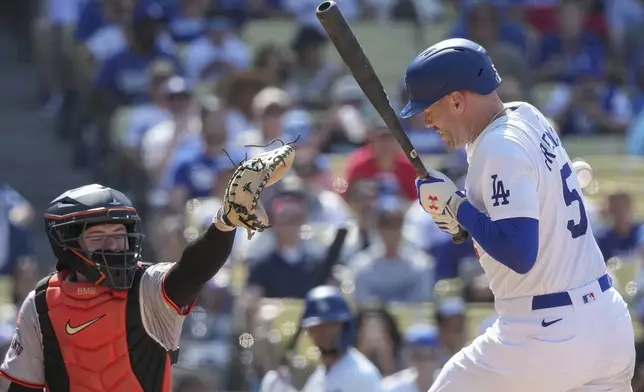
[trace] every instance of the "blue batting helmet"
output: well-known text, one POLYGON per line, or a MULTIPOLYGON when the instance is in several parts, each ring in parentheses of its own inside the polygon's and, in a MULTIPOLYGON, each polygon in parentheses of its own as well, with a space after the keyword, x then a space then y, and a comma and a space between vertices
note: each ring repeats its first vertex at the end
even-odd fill
POLYGON ((433 326, 426 324, 415 324, 407 329, 404 335, 404 343, 410 347, 422 347, 433 348, 438 347, 439 343, 437 329, 433 326))
POLYGON ((457 38, 442 41, 430 47, 418 55, 407 68, 405 75, 405 85, 410 96, 410 100, 400 113, 401 118, 409 118, 421 112, 445 96, 455 91, 463 90, 472 91, 482 95, 490 94, 498 88, 502 80, 485 49, 476 43, 466 39, 457 38))
POLYGON ((339 344, 339 349, 343 351, 353 343, 354 333, 354 316, 347 302, 339 289, 335 287, 326 285, 314 288, 306 295, 304 314, 302 318, 302 327, 307 328, 328 323, 344 323, 344 329, 339 344))

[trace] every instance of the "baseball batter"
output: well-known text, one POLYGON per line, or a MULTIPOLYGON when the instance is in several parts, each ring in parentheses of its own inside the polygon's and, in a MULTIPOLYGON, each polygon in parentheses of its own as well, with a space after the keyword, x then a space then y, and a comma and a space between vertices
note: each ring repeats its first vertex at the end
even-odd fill
POLYGON ((419 202, 441 229, 452 234, 456 233, 459 225, 468 230, 495 297, 495 307, 500 317, 493 326, 457 354, 445 365, 429 392, 629 391, 634 367, 634 332, 626 303, 614 288, 589 224, 582 194, 570 160, 558 136, 546 119, 535 107, 525 102, 503 103, 495 91, 502 81, 485 49, 473 42, 463 39, 450 39, 438 43, 418 55, 406 70, 405 81, 411 99, 401 113, 402 118, 422 114, 428 127, 434 127, 448 146, 455 149, 465 145, 469 164, 464 193, 442 173, 430 169, 430 177, 417 180, 419 202))
MULTIPOLYGON (((304 314, 302 320, 302 326, 320 351, 321 355, 321 363, 307 381, 301 392, 379 392, 381 388, 381 375, 377 368, 361 353, 352 346, 355 332, 354 315, 339 289, 332 286, 320 286, 311 290, 306 297, 304 314)), ((277 371, 269 371, 262 380, 260 392, 296 392, 289 382, 287 375, 277 371)))

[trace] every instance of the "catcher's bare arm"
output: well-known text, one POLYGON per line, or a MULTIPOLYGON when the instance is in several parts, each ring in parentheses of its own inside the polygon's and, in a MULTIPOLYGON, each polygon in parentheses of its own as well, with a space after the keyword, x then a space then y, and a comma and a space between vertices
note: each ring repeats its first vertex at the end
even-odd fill
POLYGON ((249 238, 257 231, 262 231, 269 227, 268 218, 259 201, 259 197, 264 188, 278 182, 285 175, 292 165, 295 154, 294 150, 289 144, 279 148, 259 155, 241 163, 233 175, 227 187, 224 204, 208 229, 186 247, 179 261, 168 272, 164 280, 164 289, 166 294, 180 309, 192 304, 206 282, 212 278, 225 263, 231 252, 235 236, 235 227, 241 227, 247 229, 249 238))

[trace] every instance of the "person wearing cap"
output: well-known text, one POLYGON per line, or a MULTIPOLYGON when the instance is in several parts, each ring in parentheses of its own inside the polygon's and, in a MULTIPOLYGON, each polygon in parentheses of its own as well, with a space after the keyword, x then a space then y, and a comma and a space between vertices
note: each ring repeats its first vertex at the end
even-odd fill
POLYGON ((268 144, 278 139, 286 143, 294 140, 285 140, 284 135, 284 116, 291 107, 292 103, 290 96, 282 89, 272 86, 268 86, 261 90, 252 100, 251 107, 253 119, 256 126, 255 128, 249 129, 232 138, 230 142, 230 147, 239 147, 247 145, 254 145, 257 151, 251 151, 254 155, 276 146, 268 144))
POLYGON ((354 297, 357 303, 364 303, 372 301, 379 301, 384 303, 399 302, 418 303, 432 300, 434 279, 433 266, 433 260, 417 247, 403 240, 402 235, 402 228, 405 214, 407 210, 407 204, 393 196, 385 197, 381 196, 374 212, 376 216, 376 226, 381 240, 352 257, 349 265, 354 274, 355 288, 354 297))
POLYGON ((207 21, 206 14, 210 3, 206 0, 180 0, 171 2, 170 19, 168 26, 168 31, 174 42, 180 45, 186 45, 201 37, 205 32, 207 28, 207 21))
POLYGON ((144 1, 138 4, 126 31, 127 45, 105 59, 101 65, 95 80, 95 89, 101 94, 102 102, 107 105, 127 106, 138 103, 149 101, 148 91, 149 85, 149 72, 150 66, 159 60, 166 60, 174 67, 176 73, 181 74, 182 70, 179 60, 170 52, 159 44, 159 38, 162 24, 165 23, 166 17, 164 10, 160 5, 144 1))
POLYGON ((321 126, 321 134, 320 149, 325 152, 338 153, 343 153, 348 149, 352 150, 364 144, 368 125, 364 115, 373 110, 361 89, 352 75, 345 75, 338 78, 332 85, 330 93, 330 107, 323 117, 323 122, 321 126))
POLYGON ((324 53, 324 48, 328 41, 327 36, 317 28, 313 27, 303 26, 298 31, 291 44, 291 48, 295 56, 295 65, 291 74, 284 84, 284 88, 294 100, 298 101, 303 106, 309 108, 327 108, 329 99, 330 89, 334 81, 340 74, 342 70, 338 65, 327 60, 324 53))
POLYGON ((450 358, 465 346, 467 339, 467 311, 467 306, 465 302, 461 297, 451 296, 440 300, 436 305, 434 316, 435 322, 439 333, 440 349, 440 358, 441 366, 445 364, 450 358))
POLYGON ((348 157, 345 172, 345 177, 350 189, 356 181, 363 179, 372 179, 378 181, 382 191, 396 195, 408 201, 414 201, 417 197, 417 192, 415 184, 416 172, 413 166, 382 119, 377 114, 369 117, 368 133, 367 138, 368 144, 352 152, 348 157))
POLYGON ((224 161, 230 160, 224 151, 227 140, 227 135, 224 122, 224 113, 219 99, 212 95, 202 99, 200 104, 201 132, 203 145, 200 152, 181 161, 171 174, 171 184, 169 206, 173 213, 183 213, 189 199, 212 197, 216 186, 216 174, 219 169, 220 157, 224 161))
POLYGON ((424 392, 430 389, 440 367, 440 343, 438 334, 438 330, 433 325, 419 323, 411 326, 405 331, 403 338, 403 355, 409 367, 401 371, 387 377, 382 380, 382 392, 424 392))
POLYGON ((273 225, 271 231, 262 233, 251 243, 252 251, 247 253, 246 262, 250 266, 245 294, 245 298, 251 298, 255 301, 261 298, 304 298, 310 289, 317 274, 318 266, 323 256, 316 244, 302 238, 302 227, 308 220, 308 208, 306 195, 302 189, 295 188, 282 191, 270 198, 266 205, 266 209, 273 225))
POLYGON ((233 71, 249 68, 252 61, 252 54, 247 45, 234 32, 234 26, 231 20, 224 17, 211 18, 207 23, 205 34, 188 45, 185 50, 185 64, 187 77, 194 81, 201 81, 216 82, 233 71))

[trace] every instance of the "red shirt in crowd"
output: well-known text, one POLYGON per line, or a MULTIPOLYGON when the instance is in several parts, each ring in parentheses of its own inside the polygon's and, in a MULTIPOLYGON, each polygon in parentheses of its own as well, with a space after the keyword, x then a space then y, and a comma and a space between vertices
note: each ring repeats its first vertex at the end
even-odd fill
POLYGON ((397 179, 399 196, 412 201, 417 198, 417 191, 415 181, 417 175, 414 167, 408 160, 405 154, 401 151, 396 156, 393 171, 390 173, 378 167, 373 148, 368 145, 358 149, 350 154, 347 161, 346 172, 346 178, 349 189, 358 181, 364 179, 370 179, 378 182, 384 178, 388 174, 394 174, 390 177, 397 179))

